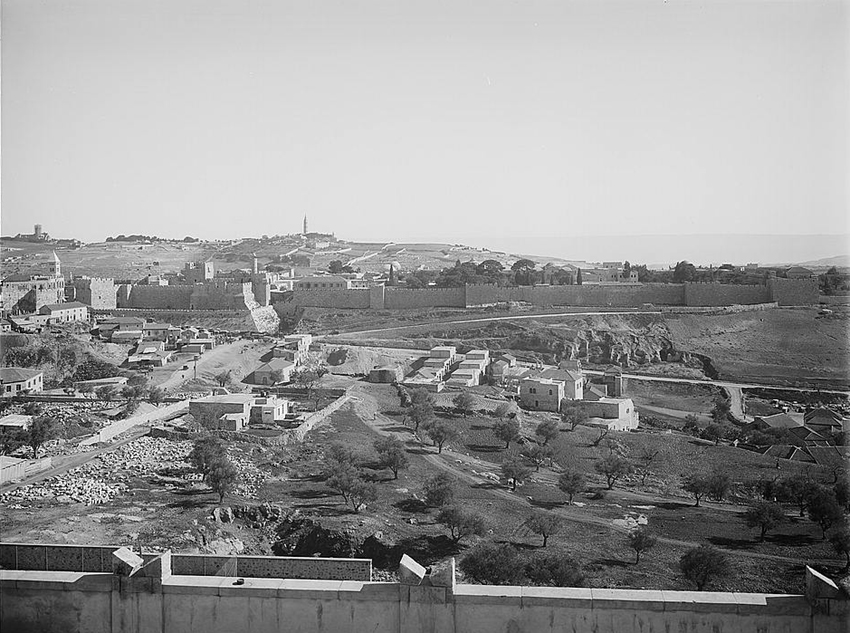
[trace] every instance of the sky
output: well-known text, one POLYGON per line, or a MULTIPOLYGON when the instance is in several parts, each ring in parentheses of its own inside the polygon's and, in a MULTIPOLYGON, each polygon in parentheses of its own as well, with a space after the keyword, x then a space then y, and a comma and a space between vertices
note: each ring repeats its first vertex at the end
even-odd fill
POLYGON ((292 2, 277 0, 2 0, 2 235, 29 232, 37 221, 53 236, 95 241, 124 232, 213 239, 298 232, 307 213, 311 229, 349 239, 464 243, 581 259, 673 260, 687 243, 706 252, 693 260, 786 261, 793 246, 806 260, 849 252, 850 16, 848 2, 554 1, 428 1, 292 2))

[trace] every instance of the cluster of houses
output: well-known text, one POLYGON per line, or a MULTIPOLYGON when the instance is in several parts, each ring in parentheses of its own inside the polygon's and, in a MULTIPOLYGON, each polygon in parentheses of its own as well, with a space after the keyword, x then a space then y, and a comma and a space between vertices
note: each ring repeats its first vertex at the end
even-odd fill
POLYGON ((163 366, 170 361, 175 352, 199 355, 215 347, 216 343, 215 334, 208 329, 189 326, 180 328, 166 323, 150 322, 138 317, 125 316, 107 318, 99 321, 94 331, 101 339, 107 342, 132 345, 125 364, 129 369, 145 369, 163 366))
POLYGON ((850 431, 850 420, 834 410, 826 408, 815 408, 804 413, 792 412, 784 412, 766 416, 757 417, 750 423, 745 426, 745 430, 766 432, 772 430, 781 430, 781 443, 764 446, 753 446, 752 449, 771 457, 828 466, 844 463, 847 458, 835 444, 833 440, 835 433, 850 431))
MULTIPOLYGON (((622 377, 618 368, 611 369, 592 383, 583 373, 580 362, 575 360, 563 361, 556 367, 536 366, 518 363, 516 358, 509 354, 498 354, 491 358, 489 350, 476 348, 464 354, 458 353, 455 346, 438 346, 431 349, 428 355, 414 362, 411 371, 399 382, 407 388, 424 388, 433 392, 439 392, 446 388, 466 388, 487 383, 503 387, 508 395, 517 399, 526 408, 532 410, 559 412, 567 401, 581 402, 591 424, 615 430, 631 430, 638 427, 639 415, 631 399, 622 397, 622 377)), ((397 374, 384 366, 373 370, 369 378, 372 382, 396 382, 397 374)))
POLYGON ((284 337, 283 342, 271 349, 267 359, 244 380, 251 384, 265 386, 272 386, 291 382, 293 374, 298 367, 307 361, 312 340, 312 334, 291 334, 284 337))

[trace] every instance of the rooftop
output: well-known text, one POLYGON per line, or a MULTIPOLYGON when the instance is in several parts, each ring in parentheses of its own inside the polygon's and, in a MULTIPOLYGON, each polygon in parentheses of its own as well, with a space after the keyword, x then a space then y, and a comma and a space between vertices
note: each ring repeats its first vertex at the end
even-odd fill
POLYGON ((0 370, 0 384, 23 382, 42 374, 44 372, 29 369, 12 367, 2 367, 0 370))

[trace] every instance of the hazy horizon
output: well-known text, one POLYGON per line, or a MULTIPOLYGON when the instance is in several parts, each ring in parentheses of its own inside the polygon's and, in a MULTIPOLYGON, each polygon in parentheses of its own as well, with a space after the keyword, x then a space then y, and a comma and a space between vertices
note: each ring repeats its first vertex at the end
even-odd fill
POLYGON ((367 3, 211 0, 3 0, 2 14, 2 233, 29 233, 37 221, 52 235, 94 241, 120 232, 210 238, 298 232, 305 212, 312 228, 352 239, 459 242, 514 252, 655 262, 675 260, 687 241, 692 259, 711 261, 800 261, 846 253, 850 221, 848 3, 830 0, 790 2, 639 0, 620 2, 494 0, 486 4, 376 0, 367 3), (702 235, 678 244, 643 236, 702 235), (729 240, 712 238, 720 233, 751 237, 729 240))

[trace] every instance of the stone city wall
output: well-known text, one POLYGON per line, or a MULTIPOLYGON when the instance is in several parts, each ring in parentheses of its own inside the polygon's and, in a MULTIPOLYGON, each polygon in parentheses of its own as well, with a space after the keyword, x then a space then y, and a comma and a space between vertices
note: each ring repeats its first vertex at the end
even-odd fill
POLYGON ((190 286, 192 290, 189 301, 189 308, 195 310, 247 310, 246 297, 253 299, 250 283, 246 283, 221 280, 216 280, 190 286))
POLYGON ((454 307, 463 308, 467 307, 467 296, 465 288, 434 288, 412 289, 393 287, 386 287, 384 309, 421 309, 435 307, 454 307))
POLYGON ((370 305, 370 291, 366 289, 332 289, 330 290, 296 290, 290 295, 292 304, 304 307, 331 308, 356 309, 368 309, 370 305))
POLYGON ((771 293, 771 300, 775 301, 784 306, 790 306, 813 305, 819 303, 819 286, 817 278, 801 279, 769 278, 768 283, 771 293))
POLYGON ((189 309, 191 304, 191 297, 194 291, 194 285, 173 285, 163 286, 138 284, 134 285, 124 284, 119 288, 117 308, 160 309, 189 309))
POLYGON ((685 305, 699 307, 706 306, 719 306, 739 304, 752 304, 765 303, 771 301, 771 294, 769 288, 764 285, 740 285, 709 283, 684 283, 685 305))

